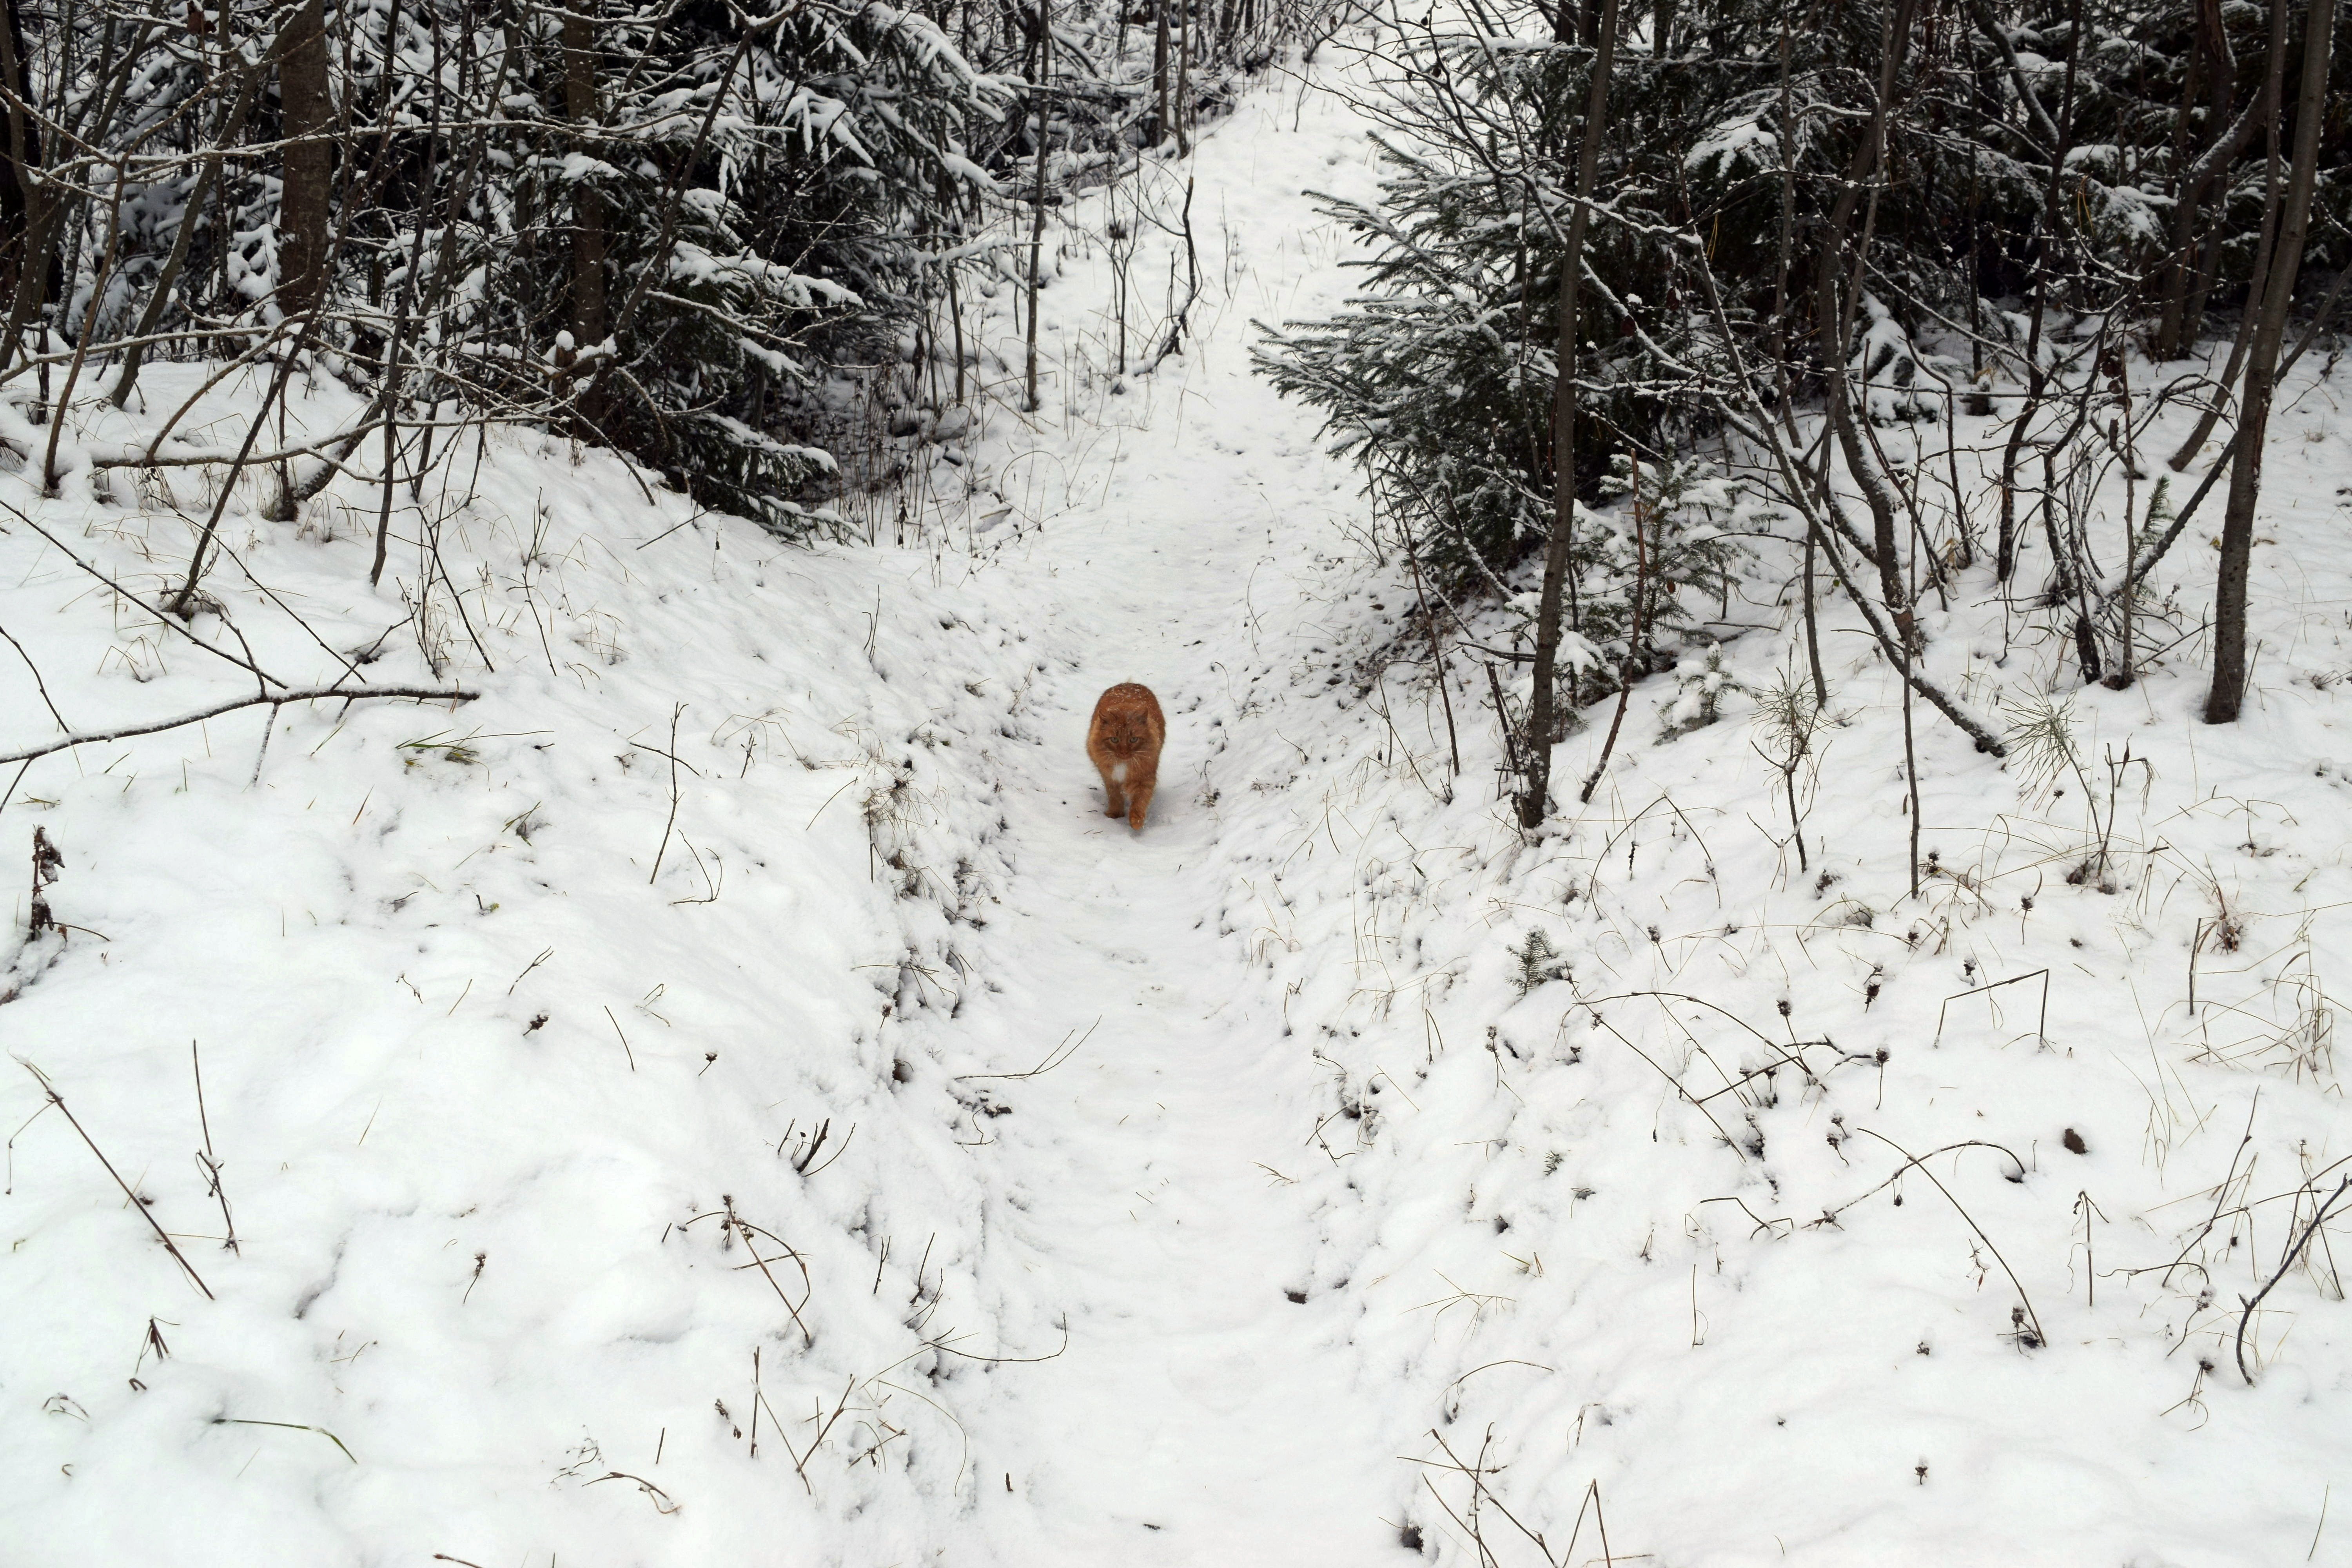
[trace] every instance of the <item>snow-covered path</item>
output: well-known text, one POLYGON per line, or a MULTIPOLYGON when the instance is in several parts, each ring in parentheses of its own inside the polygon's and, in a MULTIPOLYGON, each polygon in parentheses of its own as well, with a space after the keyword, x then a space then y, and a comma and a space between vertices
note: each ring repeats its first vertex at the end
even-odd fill
MULTIPOLYGON (((1280 993, 1221 916, 1234 893, 1219 801, 1272 771, 1287 745, 1250 691, 1310 651, 1318 512, 1353 500, 1354 484, 1317 448, 1312 420, 1250 374, 1245 317, 1293 311, 1338 282, 1307 188, 1363 175, 1344 107, 1316 93, 1296 123, 1295 90, 1252 92, 1187 166, 1207 282, 1192 350, 1115 395, 1080 392, 1115 432, 1071 451, 1059 485, 1088 500, 1051 520, 992 568, 1021 576, 1042 664, 1024 718, 1044 744, 1017 752, 1003 783, 1011 877, 992 946, 1019 963, 989 977, 1004 990, 952 1024, 963 1047, 1016 1074, 1070 1052, 1046 1073, 988 1082, 992 1144, 975 1160, 1003 1200, 987 1247, 1001 1272, 1009 1248, 1068 1328, 1067 1349, 1049 1362, 1005 1368, 990 1426, 975 1444, 982 1515, 1011 1513, 992 1537, 1008 1561, 1359 1564, 1396 1551, 1396 1465, 1348 1352, 1344 1298, 1308 1291, 1318 1226, 1297 1184, 1323 1072, 1305 1032, 1290 1037, 1280 993), (1153 686, 1171 721, 1151 824, 1139 838, 1107 817, 1082 739, 1096 694, 1128 679, 1153 686)), ((1101 341, 1108 268, 1099 254, 1066 259, 1046 317, 1072 352, 1082 331, 1101 341)))
MULTIPOLYGON (((1036 1078, 998 1083, 984 1166, 994 1166, 1013 1220, 992 1235, 1064 1300, 1069 1348, 1054 1361, 1013 1369, 992 1444, 1047 1549, 1030 1562, 1363 1563, 1380 1529, 1376 1499, 1393 1460, 1357 1447, 1380 1428, 1353 1412, 1369 1395, 1352 1384, 1334 1302, 1304 1301, 1314 1228, 1281 1173, 1312 1152, 1299 1143, 1317 1076, 1305 1040, 1285 1038, 1280 1007, 1242 967, 1240 943, 1218 931, 1217 814, 1201 804, 1199 763, 1215 745, 1213 636, 1182 656, 1176 630, 1236 621, 1215 571, 1203 564, 1193 595, 1129 602, 1108 595, 1063 636, 1092 651, 1063 677, 1035 777, 1007 789, 1016 879, 1004 896, 1024 959, 986 1027, 1007 1070, 1031 1068, 1066 1040, 1068 1060, 1036 1078), (1094 688, 1133 674, 1152 680, 1169 701, 1172 731, 1160 818, 1139 840, 1104 817, 1078 747, 1094 688)), ((1145 539, 1176 532, 1139 528, 1087 570, 1112 579, 1145 539)), ((983 1507, 1003 1497, 1006 1479, 982 1469, 983 1507)))

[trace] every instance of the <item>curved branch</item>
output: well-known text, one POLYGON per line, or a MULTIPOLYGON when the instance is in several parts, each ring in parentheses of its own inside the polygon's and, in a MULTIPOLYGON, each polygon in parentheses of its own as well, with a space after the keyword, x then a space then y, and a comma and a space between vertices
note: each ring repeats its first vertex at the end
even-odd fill
POLYGON ((2249 1386, 2254 1382, 2246 1365, 2244 1343, 2253 1312, 2260 1303, 2284 1278, 2331 1214, 2336 1205, 2352 1186, 2352 1175, 2340 1179, 2338 1187, 2319 1208, 2300 1237, 2290 1248, 2275 1273, 2251 1300, 2243 1298, 2244 1309, 2236 1336, 2234 1348, 2237 1366, 2249 1386))
MULTIPOLYGON (((1895 1173, 1898 1177, 1905 1170, 1916 1168, 1935 1184, 1995 1258, 2018 1291, 2036 1344, 2046 1347, 2049 1342, 2021 1281, 1984 1230, 1925 1164, 1924 1160, 1947 1150, 1931 1151, 1931 1155, 1912 1156, 1898 1144, 1868 1128, 1855 1129, 1885 1143, 1905 1156, 1905 1164, 1895 1173)), ((1947 1147, 1957 1148, 1976 1145, 1998 1148, 2023 1171, 2022 1164, 2012 1152, 1997 1144, 1973 1140, 1947 1147)))

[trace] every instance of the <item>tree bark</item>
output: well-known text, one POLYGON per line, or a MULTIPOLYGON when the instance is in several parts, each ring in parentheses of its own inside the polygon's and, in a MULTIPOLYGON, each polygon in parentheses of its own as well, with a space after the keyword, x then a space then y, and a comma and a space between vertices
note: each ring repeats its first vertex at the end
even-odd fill
POLYGON ((55 250, 62 205, 52 184, 41 176, 42 145, 37 123, 26 110, 32 101, 27 53, 18 0, 0 0, 5 25, 0 26, 0 89, 5 92, 5 138, 0 155, 6 167, 0 174, 0 279, 12 301, 4 339, 0 337, 0 370, 11 363, 31 320, 61 285, 61 268, 55 250))
POLYGON ((1553 408, 1554 515, 1538 605, 1530 718, 1522 790, 1517 803, 1518 821, 1528 831, 1539 826, 1547 814, 1555 713, 1555 674, 1561 637, 1561 605, 1574 527, 1575 479, 1573 433, 1575 397, 1573 382, 1578 338, 1581 257, 1606 116, 1617 26, 1618 0, 1607 0, 1599 27, 1576 178, 1575 201, 1565 238, 1557 310, 1557 371, 1553 408))
POLYGON ((1153 59, 1153 88, 1157 104, 1153 128, 1153 142, 1155 147, 1166 142, 1170 129, 1170 83, 1169 75, 1171 43, 1167 0, 1156 0, 1154 9, 1156 26, 1153 59))
POLYGON ((2234 722, 2241 710, 2246 677, 2246 623, 2249 569, 2266 431, 2281 342, 2302 258, 2315 183, 2317 153, 2330 62, 2335 0, 2311 0, 2307 19, 2303 74, 2297 104, 2293 166, 2269 272, 2260 297, 2259 318, 2251 346, 2221 541, 2221 556, 2216 598, 2214 674, 2203 717, 2208 723, 2234 722))
POLYGON ((25 115, 20 106, 30 101, 25 42, 18 0, 0 0, 0 48, 7 52, 0 63, 0 83, 7 94, 5 142, 0 151, 0 292, 13 297, 19 286, 32 246, 32 212, 41 156, 38 127, 25 115))
MULTIPOLYGON (((572 185, 572 328, 577 347, 584 350, 603 342, 608 334, 606 261, 608 247, 603 192, 584 178, 572 185)), ((598 123, 597 46, 593 18, 581 11, 566 10, 562 22, 564 112, 574 128, 570 143, 573 152, 593 156, 594 150, 585 130, 598 123)))
POLYGON ((322 0, 300 0, 276 41, 284 136, 277 299, 281 313, 289 318, 311 313, 324 299, 333 155, 331 133, 333 111, 329 82, 330 58, 322 0))
POLYGON ((1193 56, 1191 30, 1191 0, 1182 0, 1178 21, 1175 102, 1173 107, 1175 133, 1179 157, 1189 157, 1191 149, 1187 123, 1191 112, 1190 95, 1190 79, 1193 56))

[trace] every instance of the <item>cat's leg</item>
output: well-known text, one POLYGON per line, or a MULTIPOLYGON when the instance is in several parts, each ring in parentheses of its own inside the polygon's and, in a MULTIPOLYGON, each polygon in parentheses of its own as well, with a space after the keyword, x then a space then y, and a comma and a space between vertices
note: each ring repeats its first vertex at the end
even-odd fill
POLYGON ((1114 777, 1111 768, 1102 766, 1100 770, 1106 793, 1106 816, 1112 818, 1119 817, 1127 814, 1125 793, 1119 781, 1114 777))
POLYGON ((1129 815, 1129 825, 1134 833, 1139 834, 1144 827, 1149 808, 1156 788, 1156 779, 1137 784, 1131 790, 1129 815))

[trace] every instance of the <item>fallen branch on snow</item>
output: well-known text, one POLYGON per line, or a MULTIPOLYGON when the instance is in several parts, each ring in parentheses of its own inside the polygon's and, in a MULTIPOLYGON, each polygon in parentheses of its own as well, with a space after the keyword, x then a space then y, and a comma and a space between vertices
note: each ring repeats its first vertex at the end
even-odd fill
POLYGON ((289 703, 327 700, 406 699, 457 702, 477 700, 481 693, 467 689, 400 687, 346 688, 328 687, 245 697, 202 710, 151 723, 68 734, 46 743, 0 755, 0 763, 26 762, 82 744, 142 736, 182 727, 249 707, 268 705, 274 710, 289 703))

